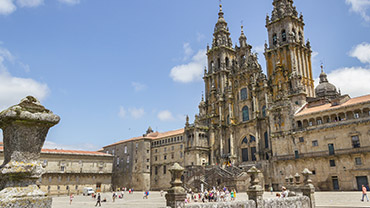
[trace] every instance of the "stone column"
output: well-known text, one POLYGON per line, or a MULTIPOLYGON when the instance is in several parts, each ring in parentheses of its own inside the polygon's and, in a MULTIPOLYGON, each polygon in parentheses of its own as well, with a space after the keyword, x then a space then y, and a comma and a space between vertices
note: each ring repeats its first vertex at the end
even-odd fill
POLYGON ((263 205, 263 196, 264 190, 262 186, 260 185, 260 181, 258 177, 258 175, 262 172, 259 170, 254 166, 249 170, 247 172, 250 177, 250 185, 247 190, 247 193, 249 200, 252 200, 256 202, 256 206, 257 208, 261 208, 263 205))
POLYGON ((215 163, 214 156, 215 158, 214 152, 215 140, 214 136, 215 138, 215 134, 213 129, 211 129, 210 132, 209 136, 210 138, 210 144, 209 142, 210 150, 210 156, 211 154, 210 161, 211 159, 210 164, 210 165, 214 165, 215 163))
POLYGON ((36 183, 45 171, 38 159, 47 134, 50 127, 54 126, 59 122, 60 118, 49 110, 42 106, 38 100, 32 96, 28 96, 22 100, 19 104, 11 107, 5 110, 0 113, 0 127, 3 131, 4 153, 4 161, 0 168, 0 207, 13 207, 32 208, 41 207, 50 208, 52 203, 51 197, 46 196, 38 187, 36 183))
POLYGON ((304 184, 302 188, 302 192, 304 196, 308 196, 310 200, 310 202, 311 208, 314 208, 315 206, 315 197, 314 199, 315 188, 313 184, 312 183, 312 179, 311 181, 310 176, 313 173, 306 168, 305 168, 302 173, 303 177, 304 175, 304 180, 303 182, 304 184))
POLYGON ((186 193, 184 187, 183 189, 182 184, 181 177, 184 171, 184 168, 182 167, 177 163, 175 163, 169 170, 171 173, 171 187, 168 191, 165 197, 166 199, 166 206, 173 208, 184 208, 185 206, 186 193))

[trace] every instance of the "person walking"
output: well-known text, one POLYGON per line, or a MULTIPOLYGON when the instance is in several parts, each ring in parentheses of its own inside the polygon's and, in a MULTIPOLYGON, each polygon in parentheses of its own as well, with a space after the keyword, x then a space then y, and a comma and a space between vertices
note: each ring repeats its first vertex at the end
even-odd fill
POLYGON ((113 192, 112 199, 114 203, 117 195, 116 192, 113 192))
POLYGON ((70 206, 74 197, 73 194, 70 194, 70 206))
POLYGON ((101 206, 101 197, 100 193, 98 193, 96 205, 95 205, 96 207, 99 203, 99 206, 101 206))
POLYGON ((367 189, 363 184, 362 187, 362 197, 361 201, 364 201, 364 197, 366 197, 368 203, 369 201, 369 199, 367 195, 367 189))

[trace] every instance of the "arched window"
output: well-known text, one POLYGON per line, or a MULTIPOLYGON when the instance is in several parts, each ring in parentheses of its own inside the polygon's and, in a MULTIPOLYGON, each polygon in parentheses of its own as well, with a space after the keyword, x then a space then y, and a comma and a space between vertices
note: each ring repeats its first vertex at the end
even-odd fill
POLYGON ((242 109, 242 113, 243 121, 248 121, 249 119, 249 110, 247 106, 244 106, 242 109))
POLYGON ((250 135, 250 141, 251 143, 256 141, 256 138, 254 136, 250 135))
POLYGON ((225 59, 226 67, 230 66, 229 65, 229 60, 227 56, 225 59))
POLYGON ((218 63, 218 68, 222 67, 221 66, 221 62, 219 57, 217 61, 218 63))
POLYGON ((210 71, 211 74, 213 71, 214 67, 214 63, 215 62, 211 61, 209 69, 210 68, 209 72, 210 71))
POLYGON ((300 121, 297 122, 298 128, 302 128, 302 122, 300 121))
POLYGON ((242 100, 246 100, 248 98, 247 89, 248 88, 242 88, 240 92, 241 101, 242 100))
POLYGON ((265 148, 268 148, 269 147, 268 134, 266 131, 264 134, 265 146, 265 148))
POLYGON ((262 109, 262 116, 265 117, 266 117, 266 106, 263 106, 262 109))
POLYGON ((244 142, 244 144, 248 144, 248 140, 247 137, 244 137, 242 141, 242 145, 244 142))
POLYGON ((286 36, 286 32, 284 29, 282 32, 282 40, 284 43, 287 39, 286 36))
POLYGON ((273 45, 276 45, 277 43, 277 36, 276 32, 273 36, 273 45))
POLYGON ((230 116, 228 114, 227 119, 227 123, 229 126, 230 122, 230 116))

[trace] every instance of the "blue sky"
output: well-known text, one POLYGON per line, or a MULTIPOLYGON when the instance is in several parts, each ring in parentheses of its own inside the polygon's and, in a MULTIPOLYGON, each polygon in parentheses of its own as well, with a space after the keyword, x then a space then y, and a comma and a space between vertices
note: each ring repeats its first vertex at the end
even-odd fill
MULTIPOLYGON (((186 114, 192 119, 198 110, 198 106, 204 86, 201 78, 206 59, 204 52, 207 43, 211 43, 214 26, 217 20, 218 0, 190 0, 184 1, 162 0, 157 1, 145 0, 130 1, 114 0, 107 1, 87 0, 0 0, 0 110, 20 102, 19 100, 29 94, 38 97, 45 106, 61 117, 61 122, 50 130, 47 140, 47 146, 68 149, 84 149, 95 150, 105 145, 124 139, 143 134, 149 126, 158 131, 164 131, 183 128, 186 114)), ((303 14, 306 25, 305 36, 310 39, 314 55, 313 59, 314 75, 318 76, 322 61, 330 81, 337 85, 343 93, 348 93, 353 97, 370 93, 370 86, 367 82, 370 78, 370 0, 295 0, 296 9, 303 14)), ((249 42, 259 54, 260 63, 264 68, 263 45, 268 36, 264 26, 266 14, 272 12, 272 0, 224 0, 222 4, 234 44, 239 40, 241 20, 249 42)))

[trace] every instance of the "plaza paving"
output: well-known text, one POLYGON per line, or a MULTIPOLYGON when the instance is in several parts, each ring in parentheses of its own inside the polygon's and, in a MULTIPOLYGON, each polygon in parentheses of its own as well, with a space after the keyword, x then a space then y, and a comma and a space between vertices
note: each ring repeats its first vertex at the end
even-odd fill
MULTIPOLYGON (((143 192, 137 192, 129 195, 127 191, 123 199, 118 199, 113 203, 111 197, 113 193, 102 193, 102 199, 106 197, 108 202, 102 203, 102 207, 117 208, 124 208, 128 207, 133 208, 150 208, 165 207, 165 198, 160 196, 160 192, 150 192, 149 199, 143 199, 143 192)), ((370 202, 361 202, 361 192, 315 192, 316 203, 317 207, 322 208, 340 208, 351 208, 370 207, 370 202)), ((71 206, 69 203, 69 197, 65 196, 53 197, 53 208, 64 208, 68 207, 73 208, 82 208, 95 207, 96 200, 90 197, 79 195, 81 196, 75 196, 71 206)), ((246 193, 237 193, 237 200, 243 200, 247 199, 246 193)), ((275 197, 275 193, 271 195, 271 194, 266 192, 264 195, 264 198, 268 198, 275 197)))

